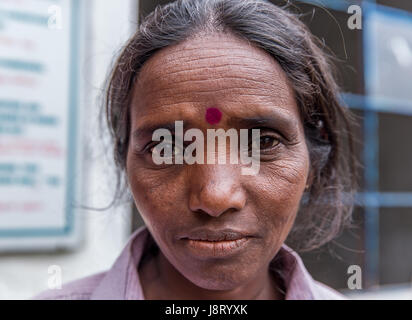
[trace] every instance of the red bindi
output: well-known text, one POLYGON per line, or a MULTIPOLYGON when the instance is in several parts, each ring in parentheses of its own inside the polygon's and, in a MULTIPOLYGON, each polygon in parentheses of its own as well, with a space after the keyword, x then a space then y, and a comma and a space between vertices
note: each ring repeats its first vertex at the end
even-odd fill
POLYGON ((206 115, 205 117, 207 122, 210 124, 214 125, 219 123, 222 117, 222 113, 219 109, 215 108, 211 107, 213 108, 208 108, 206 111, 206 115))

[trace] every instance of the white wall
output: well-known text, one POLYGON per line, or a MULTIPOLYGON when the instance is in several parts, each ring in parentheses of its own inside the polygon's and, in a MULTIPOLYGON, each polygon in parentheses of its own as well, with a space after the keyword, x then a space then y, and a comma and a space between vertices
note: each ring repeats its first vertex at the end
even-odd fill
MULTIPOLYGON (((98 207, 103 207, 111 201, 112 193, 113 179, 107 159, 110 155, 106 155, 97 137, 97 114, 99 106, 99 96, 103 91, 103 83, 114 54, 134 30, 137 17, 137 0, 86 0, 87 16, 85 35, 86 50, 82 75, 85 81, 85 96, 83 100, 83 106, 87 113, 86 130, 85 146, 86 162, 85 187, 86 205, 98 207)), ((48 269, 50 265, 59 265, 62 269, 62 277, 63 283, 109 268, 122 249, 129 235, 130 225, 130 213, 127 205, 116 209, 101 211, 81 210, 80 214, 85 227, 85 237, 84 242, 80 248, 74 252, 68 253, 16 254, 0 255, 0 299, 27 299, 47 288, 49 274, 48 269)))

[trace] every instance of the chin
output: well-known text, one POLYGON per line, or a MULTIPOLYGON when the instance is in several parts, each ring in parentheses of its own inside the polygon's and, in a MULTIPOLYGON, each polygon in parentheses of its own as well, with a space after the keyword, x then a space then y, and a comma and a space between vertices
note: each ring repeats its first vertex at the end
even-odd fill
POLYGON ((232 279, 228 279, 223 276, 224 277, 220 277, 216 278, 217 277, 209 278, 197 278, 193 280, 189 279, 193 283, 199 287, 200 287, 207 290, 215 290, 224 291, 231 290, 235 289, 243 284, 245 282, 241 281, 232 279))
POLYGON ((238 270, 228 270, 227 268, 217 267, 207 267, 203 268, 199 268, 196 270, 196 274, 186 272, 182 274, 195 285, 204 289, 211 290, 221 290, 223 291, 236 289, 238 287, 244 284, 249 282, 251 278, 247 276, 243 276, 238 270))

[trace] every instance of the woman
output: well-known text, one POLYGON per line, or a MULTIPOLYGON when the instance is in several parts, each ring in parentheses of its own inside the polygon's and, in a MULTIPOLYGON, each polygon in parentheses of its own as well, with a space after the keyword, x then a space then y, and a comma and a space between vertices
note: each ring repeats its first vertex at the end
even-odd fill
MULTIPOLYGON (((181 0, 159 7, 143 20, 136 33, 125 46, 114 67, 107 90, 106 114, 114 145, 115 161, 146 225, 133 234, 125 249, 109 271, 67 284, 63 289, 46 292, 37 297, 41 299, 342 299, 342 295, 311 278, 294 249, 309 250, 320 246, 334 238, 349 221, 352 208, 350 198, 354 190, 354 165, 349 115, 338 99, 338 88, 333 78, 327 58, 305 26, 293 15, 269 2, 254 0, 181 0), (258 151, 259 169, 251 175, 244 174, 245 162, 215 163, 155 161, 156 156, 175 159, 188 148, 188 142, 202 141, 210 129, 258 131, 259 136, 249 134, 248 147, 258 151), (194 129, 205 135, 178 142, 176 123, 183 124, 183 130, 194 129), (154 138, 157 128, 171 133, 171 140, 154 138)), ((224 157, 232 153, 231 148, 223 148, 224 157)))

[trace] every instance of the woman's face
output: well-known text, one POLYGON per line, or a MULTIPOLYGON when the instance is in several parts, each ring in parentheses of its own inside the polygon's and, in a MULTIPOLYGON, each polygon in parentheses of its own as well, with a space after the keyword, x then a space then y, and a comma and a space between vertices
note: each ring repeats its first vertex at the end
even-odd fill
POLYGON ((127 160, 127 176, 136 205, 152 235, 166 258, 180 273, 193 283, 205 289, 229 290, 252 281, 265 270, 285 240, 293 224, 308 177, 309 169, 309 157, 303 127, 293 92, 281 67, 266 53, 231 35, 215 34, 191 39, 177 45, 161 50, 145 63, 134 87, 130 110, 131 128, 127 160), (250 165, 238 164, 197 164, 155 164, 152 158, 153 147, 152 134, 155 129, 173 127, 176 120, 182 120, 184 129, 197 128, 203 132, 206 146, 207 129, 260 129, 260 169, 256 175, 242 175, 241 168, 250 165), (223 115, 218 123, 210 124, 205 114, 209 108, 217 108, 223 115))

